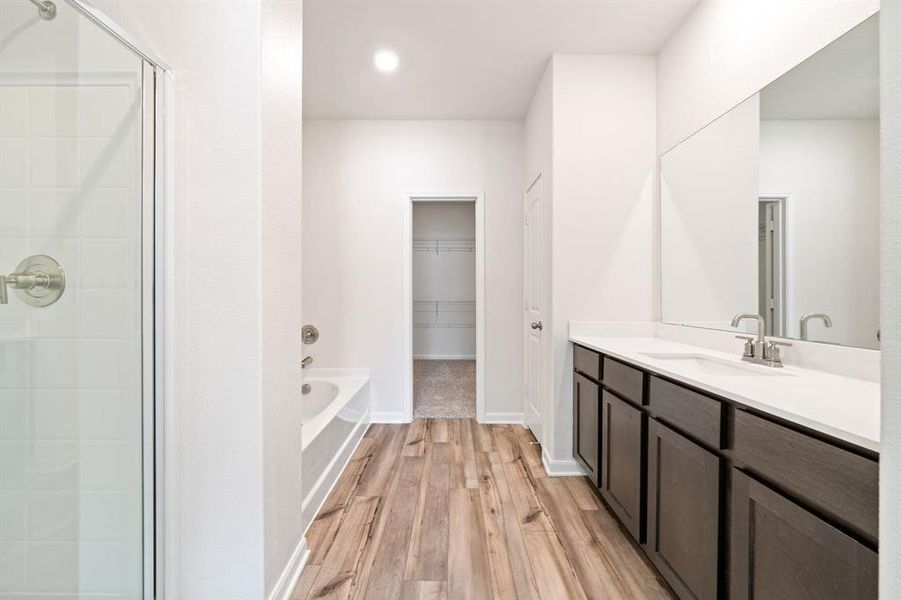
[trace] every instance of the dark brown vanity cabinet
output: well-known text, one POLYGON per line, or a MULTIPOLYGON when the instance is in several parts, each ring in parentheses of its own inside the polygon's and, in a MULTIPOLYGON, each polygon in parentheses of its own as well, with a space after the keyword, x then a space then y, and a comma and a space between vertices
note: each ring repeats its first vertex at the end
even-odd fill
POLYGON ((877 553, 781 494, 737 469, 733 469, 732 488, 731 551, 731 599, 736 600, 779 600, 788 598, 802 600, 861 600, 877 598, 877 553))
POLYGON ((602 390, 601 478, 600 493, 621 522, 636 540, 641 541, 642 507, 643 422, 646 417, 640 409, 621 399, 607 390, 602 390))
POLYGON ((573 390, 574 429, 573 433, 574 457, 589 478, 597 486, 599 482, 600 428, 600 396, 599 385, 577 372, 574 373, 573 390))
POLYGON ((574 378, 575 454, 611 512, 632 535, 679 598, 703 600, 839 600, 868 600, 877 598, 878 456, 874 453, 728 399, 640 369, 626 361, 577 347, 574 378), (599 454, 592 455, 594 438, 600 445, 599 454))
POLYGON ((720 533, 721 461, 720 457, 654 419, 650 419, 648 430, 647 535, 647 554, 664 578, 681 598, 691 598, 715 600, 718 596, 718 572, 720 545, 720 533))
POLYGON ((787 493, 802 499, 818 511, 840 522, 874 544, 878 538, 878 461, 743 410, 736 410, 734 416, 734 459, 739 465, 776 485, 787 493))
POLYGON ((599 354, 589 349, 578 346, 574 346, 573 359, 574 371, 583 375, 596 382, 601 380, 601 358, 599 354))

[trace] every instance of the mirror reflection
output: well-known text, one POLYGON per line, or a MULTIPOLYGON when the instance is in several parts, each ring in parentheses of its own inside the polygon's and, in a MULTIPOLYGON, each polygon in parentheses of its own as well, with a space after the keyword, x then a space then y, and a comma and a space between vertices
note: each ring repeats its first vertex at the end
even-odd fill
POLYGON ((879 141, 878 16, 867 20, 661 157, 661 248, 662 311, 663 321, 726 329, 735 313, 758 313, 765 318, 767 335, 868 348, 879 348, 879 141))

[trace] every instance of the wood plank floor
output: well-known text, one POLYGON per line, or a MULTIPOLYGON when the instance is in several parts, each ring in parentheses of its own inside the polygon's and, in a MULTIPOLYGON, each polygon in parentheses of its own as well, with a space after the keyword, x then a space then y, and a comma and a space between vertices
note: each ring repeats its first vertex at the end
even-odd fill
POLYGON ((544 599, 597 598, 668 599, 672 597, 590 488, 587 479, 579 477, 547 477, 541 462, 539 447, 529 432, 520 426, 479 424, 473 420, 416 420, 408 425, 371 425, 307 534, 311 553, 291 599, 319 598, 423 599, 466 598, 474 599, 539 598, 544 599))

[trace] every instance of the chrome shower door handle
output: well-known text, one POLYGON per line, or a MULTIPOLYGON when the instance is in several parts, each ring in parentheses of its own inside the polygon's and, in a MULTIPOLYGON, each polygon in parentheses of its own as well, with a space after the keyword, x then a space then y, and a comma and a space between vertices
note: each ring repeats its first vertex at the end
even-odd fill
POLYGON ((537 321, 539 322, 532 322, 530 326, 532 330, 543 330, 543 325, 541 321, 537 321))

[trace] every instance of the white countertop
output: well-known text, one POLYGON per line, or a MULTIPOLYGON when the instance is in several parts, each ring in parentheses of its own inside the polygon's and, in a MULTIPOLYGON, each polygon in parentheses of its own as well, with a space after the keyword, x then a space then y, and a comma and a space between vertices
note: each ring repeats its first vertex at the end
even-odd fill
POLYGON ((708 356, 757 370, 772 371, 777 369, 741 361, 739 354, 729 354, 706 348, 653 337, 611 337, 572 335, 570 340, 581 345, 675 380, 873 451, 879 452, 880 420, 880 387, 878 383, 831 374, 823 371, 787 366, 779 370, 783 376, 721 375, 701 373, 698 369, 651 357, 645 354, 686 353, 708 356))

